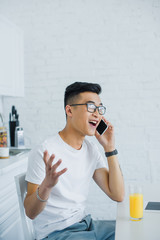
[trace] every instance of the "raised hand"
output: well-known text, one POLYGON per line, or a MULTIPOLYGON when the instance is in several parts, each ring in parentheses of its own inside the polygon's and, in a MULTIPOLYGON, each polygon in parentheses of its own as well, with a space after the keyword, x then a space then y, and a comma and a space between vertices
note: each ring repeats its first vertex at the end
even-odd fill
POLYGON ((55 158, 55 156, 53 153, 50 157, 49 155, 47 149, 44 153, 43 159, 45 164, 46 171, 46 175, 44 180, 47 188, 51 188, 55 186, 57 183, 60 175, 61 176, 63 174, 67 171, 67 168, 65 168, 62 170, 58 172, 56 171, 59 165, 60 165, 62 161, 60 158, 52 167, 52 163, 55 158))

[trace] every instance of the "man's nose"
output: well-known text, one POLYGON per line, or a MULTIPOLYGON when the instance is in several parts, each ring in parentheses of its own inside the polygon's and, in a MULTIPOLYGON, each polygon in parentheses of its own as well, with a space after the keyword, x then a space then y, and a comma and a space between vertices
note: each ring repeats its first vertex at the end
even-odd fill
POLYGON ((93 112, 93 115, 97 117, 99 116, 99 112, 97 107, 95 112, 93 112))

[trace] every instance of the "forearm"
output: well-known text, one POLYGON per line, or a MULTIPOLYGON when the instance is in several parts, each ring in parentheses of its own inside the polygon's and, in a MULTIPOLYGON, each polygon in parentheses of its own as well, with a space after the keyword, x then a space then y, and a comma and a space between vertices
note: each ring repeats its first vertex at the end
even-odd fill
POLYGON ((112 200, 113 199, 117 201, 123 201, 125 189, 124 191, 124 182, 123 177, 119 164, 118 160, 117 155, 114 155, 107 158, 108 162, 109 170, 109 186, 110 192, 112 196, 112 200))
MULTIPOLYGON (((40 201, 37 197, 36 191, 31 194, 32 195, 27 195, 24 201, 24 205, 26 214, 29 218, 33 219, 42 212, 46 205, 46 202, 44 202, 40 201)), ((39 187, 39 191, 38 191, 40 198, 44 200, 48 199, 51 191, 51 189, 47 188, 45 185, 44 180, 39 187)))

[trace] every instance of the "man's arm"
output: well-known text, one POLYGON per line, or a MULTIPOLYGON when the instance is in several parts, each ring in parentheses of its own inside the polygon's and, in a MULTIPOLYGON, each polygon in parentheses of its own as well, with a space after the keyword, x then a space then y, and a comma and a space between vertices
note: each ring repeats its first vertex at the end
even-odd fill
POLYGON ((57 163, 52 166, 52 163, 55 157, 55 155, 51 155, 51 157, 49 157, 47 150, 46 152, 45 150, 43 159, 46 167, 46 175, 44 179, 40 185, 35 184, 28 182, 27 193, 26 197, 24 201, 24 205, 26 213, 26 214, 29 218, 34 219, 38 214, 42 212, 42 211, 46 205, 46 202, 49 197, 50 193, 52 189, 57 183, 60 175, 61 175, 67 171, 67 169, 66 168, 58 172, 56 172, 57 167, 61 164, 61 160, 57 161, 57 163), (39 198, 45 201, 42 201, 37 198, 37 194, 36 191, 39 186, 38 192, 39 198))
MULTIPOLYGON (((102 168, 95 170, 95 172, 93 176, 93 178, 100 188, 112 199, 116 201, 123 201, 124 197, 124 191, 125 193, 124 186, 124 182, 122 173, 119 164, 118 160, 117 155, 112 155, 114 156, 107 157, 109 169, 108 171, 106 168, 102 168)), ((99 135, 96 131, 95 135, 100 144, 103 146, 105 152, 110 152, 114 150, 115 150, 115 146, 114 129, 110 122, 103 118, 103 120, 107 123, 108 127, 107 131, 102 135, 99 135)))
POLYGON ((46 204, 46 202, 42 202, 37 198, 36 193, 37 188, 39 187, 39 194, 40 198, 44 200, 48 199, 51 189, 47 188, 46 187, 43 181, 42 184, 40 186, 32 183, 28 182, 27 190, 27 194, 25 199, 24 201, 24 205, 26 214, 29 218, 34 219, 44 208, 46 204))
POLYGON ((118 161, 117 156, 110 156, 112 157, 108 157, 108 161, 109 171, 105 168, 102 168, 95 170, 93 177, 93 178, 97 184, 112 200, 120 202, 123 201, 124 197, 124 183, 122 174, 118 161))

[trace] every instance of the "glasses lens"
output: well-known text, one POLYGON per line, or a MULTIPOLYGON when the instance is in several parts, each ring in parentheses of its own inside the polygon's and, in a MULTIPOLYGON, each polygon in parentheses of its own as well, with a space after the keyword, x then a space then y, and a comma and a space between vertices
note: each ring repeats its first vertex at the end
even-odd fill
POLYGON ((93 104, 88 103, 87 106, 88 111, 92 113, 95 112, 96 106, 93 104))
POLYGON ((99 114, 102 115, 104 115, 106 110, 107 109, 103 106, 99 106, 98 111, 99 109, 99 114))

